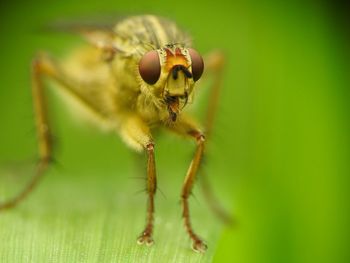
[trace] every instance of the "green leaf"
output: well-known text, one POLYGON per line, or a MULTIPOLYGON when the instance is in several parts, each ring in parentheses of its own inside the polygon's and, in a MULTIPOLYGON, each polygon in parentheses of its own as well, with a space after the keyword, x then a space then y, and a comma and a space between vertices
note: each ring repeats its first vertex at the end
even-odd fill
MULTIPOLYGON (((179 197, 173 196, 164 198, 159 194, 156 201, 155 231, 154 236, 155 244, 150 247, 137 245, 136 238, 141 232, 144 226, 146 207, 146 193, 135 195, 135 185, 131 186, 127 177, 115 179, 111 176, 105 176, 94 174, 77 175, 67 171, 61 172, 51 171, 33 194, 20 205, 9 211, 5 211, 0 214, 0 262, 7 262, 211 262, 214 253, 220 227, 214 223, 215 219, 209 216, 206 207, 200 207, 192 201, 194 226, 208 243, 209 248, 206 254, 198 254, 191 249, 191 243, 184 229, 181 214, 181 208, 178 201, 179 197)), ((11 185, 9 182, 2 182, 2 192, 11 185)), ((5 192, 15 192, 11 189, 5 192)))

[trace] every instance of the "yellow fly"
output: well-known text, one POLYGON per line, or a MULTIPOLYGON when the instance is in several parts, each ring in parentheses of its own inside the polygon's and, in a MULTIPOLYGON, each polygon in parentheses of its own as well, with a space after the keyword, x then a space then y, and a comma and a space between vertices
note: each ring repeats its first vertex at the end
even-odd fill
POLYGON ((89 44, 76 50, 66 59, 58 62, 47 54, 40 54, 32 62, 32 91, 38 138, 40 159, 35 175, 23 191, 9 201, 0 204, 0 210, 14 207, 35 187, 46 170, 52 159, 52 148, 51 131, 47 114, 45 91, 43 84, 43 77, 49 78, 60 84, 55 88, 63 91, 79 105, 97 125, 120 135, 127 145, 137 151, 145 151, 148 157, 147 166, 147 185, 148 201, 146 225, 138 239, 138 244, 153 244, 154 199, 156 188, 155 143, 151 133, 152 129, 163 126, 174 132, 194 139, 197 143, 196 151, 186 175, 181 194, 182 211, 186 229, 193 242, 193 250, 204 252, 207 246, 191 227, 188 200, 204 153, 205 139, 204 131, 200 127, 189 115, 182 111, 192 101, 196 82, 201 78, 204 68, 213 72, 213 85, 205 125, 206 133, 210 132, 216 107, 223 59, 221 53, 215 52, 207 56, 204 62, 201 55, 191 47, 191 42, 187 34, 180 30, 175 23, 167 19, 151 15, 144 15, 125 18, 112 27, 108 28, 86 27, 76 28, 78 33, 84 37, 89 44))

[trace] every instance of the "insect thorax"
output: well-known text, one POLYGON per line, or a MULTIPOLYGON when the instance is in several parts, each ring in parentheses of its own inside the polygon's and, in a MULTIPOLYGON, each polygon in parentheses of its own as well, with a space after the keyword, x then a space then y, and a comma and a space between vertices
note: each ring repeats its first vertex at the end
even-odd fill
POLYGON ((137 16, 129 18, 117 24, 114 29, 116 33, 115 44, 118 50, 120 50, 127 55, 141 56, 146 51, 154 49, 158 49, 168 44, 180 43, 187 46, 190 46, 191 42, 190 38, 186 33, 179 29, 177 25, 173 22, 164 18, 158 17, 151 15, 146 15, 144 16, 137 16))

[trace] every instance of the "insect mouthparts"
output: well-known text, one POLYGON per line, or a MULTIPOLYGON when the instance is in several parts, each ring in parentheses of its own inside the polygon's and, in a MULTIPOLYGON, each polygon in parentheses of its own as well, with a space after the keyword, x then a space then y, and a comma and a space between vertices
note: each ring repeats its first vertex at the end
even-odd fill
POLYGON ((169 112, 171 120, 174 122, 175 122, 177 118, 177 114, 173 112, 169 112))
POLYGON ((174 122, 176 121, 178 112, 179 112, 179 97, 177 96, 166 96, 164 101, 167 105, 167 107, 169 114, 169 118, 174 122))
POLYGON ((172 69, 172 75, 174 80, 176 80, 178 76, 178 73, 180 70, 183 71, 183 72, 187 78, 192 78, 192 74, 185 66, 181 65, 175 65, 172 69))

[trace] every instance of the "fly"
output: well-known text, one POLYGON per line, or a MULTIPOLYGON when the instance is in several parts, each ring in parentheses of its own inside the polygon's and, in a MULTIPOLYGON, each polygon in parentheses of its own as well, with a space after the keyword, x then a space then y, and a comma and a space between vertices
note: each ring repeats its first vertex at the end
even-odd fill
POLYGON ((39 149, 40 160, 37 165, 35 174, 24 190, 12 199, 0 204, 0 210, 14 207, 34 189, 52 161, 53 149, 50 123, 47 114, 46 89, 42 78, 49 78, 59 84, 53 88, 61 90, 78 104, 98 127, 103 126, 108 131, 119 135, 128 146, 136 151, 147 153, 147 190, 148 198, 146 226, 137 240, 139 244, 151 245, 153 241, 154 215, 154 199, 157 187, 155 152, 155 142, 151 132, 155 123, 159 126, 164 126, 170 131, 194 139, 197 144, 196 150, 184 180, 181 195, 182 213, 186 230, 193 243, 192 247, 195 251, 204 252, 207 247, 205 243, 194 231, 190 221, 189 198, 204 154, 206 137, 211 131, 217 104, 224 58, 220 52, 213 52, 206 57, 205 62, 197 50, 192 47, 189 37, 173 22, 167 19, 151 15, 144 15, 125 18, 110 28, 88 27, 72 27, 67 29, 77 33, 85 38, 88 44, 77 49, 65 59, 57 60, 47 54, 40 54, 32 62, 32 93, 39 149), (207 71, 213 74, 211 91, 206 117, 205 130, 201 129, 197 121, 183 110, 193 99, 193 95, 196 91, 195 83, 201 78, 205 63, 207 71))

